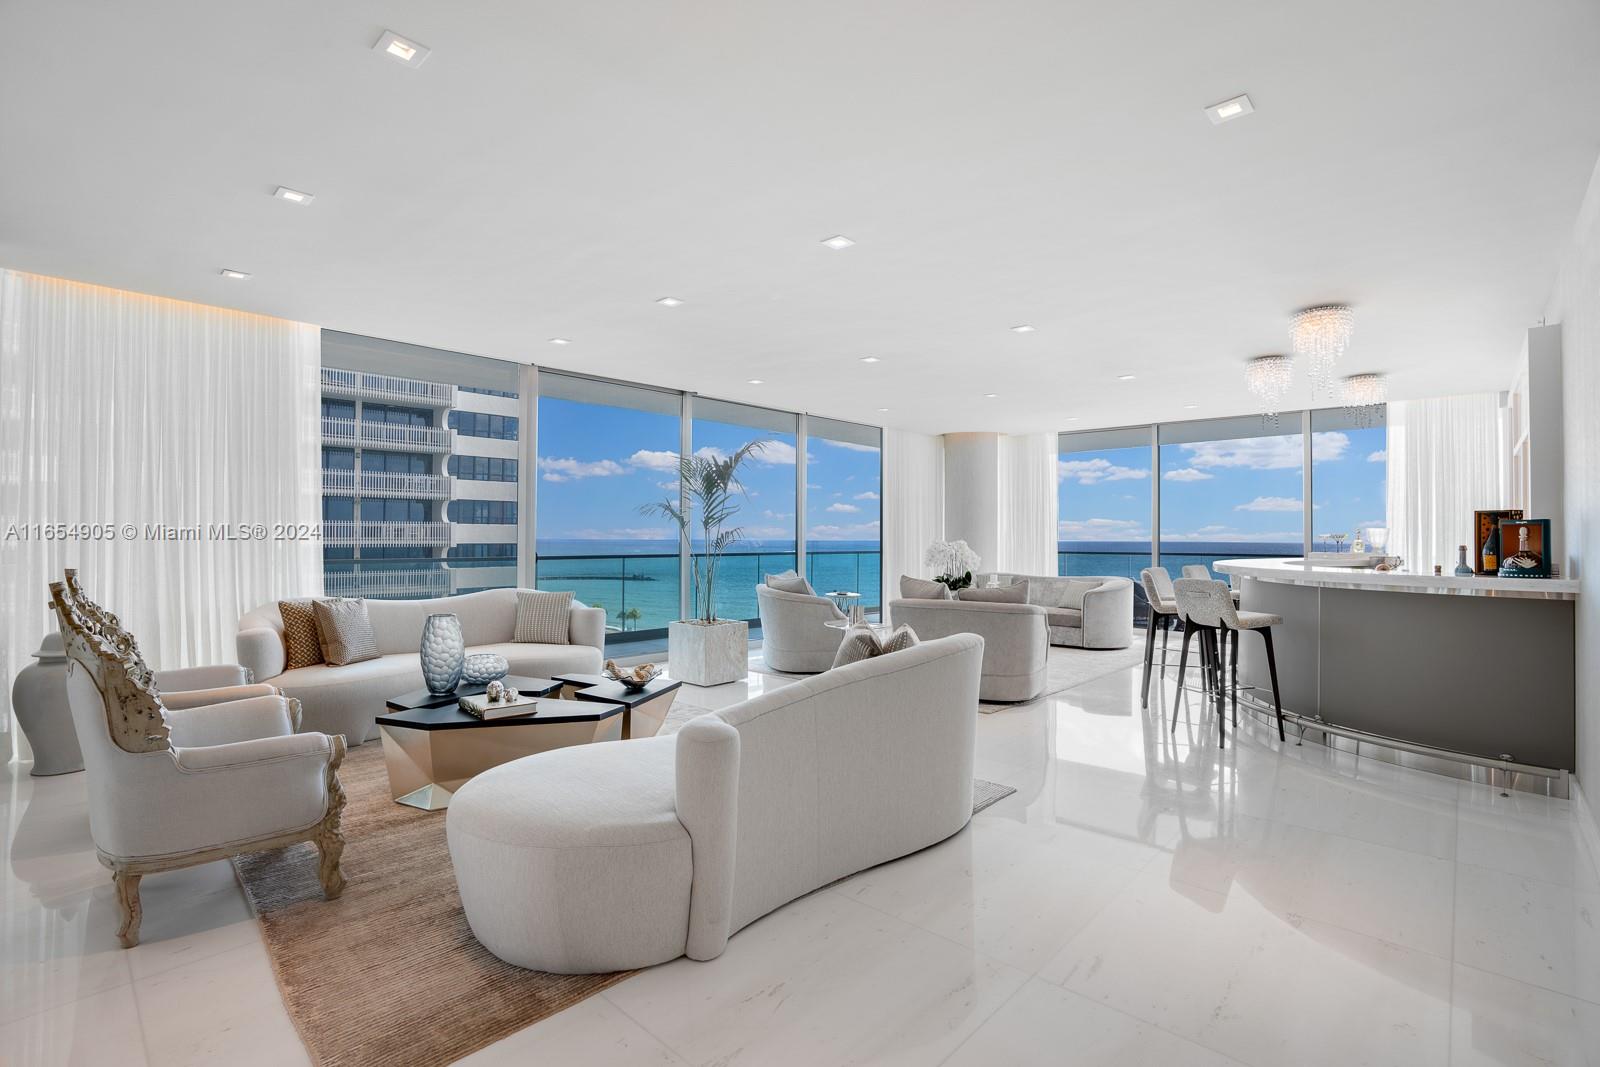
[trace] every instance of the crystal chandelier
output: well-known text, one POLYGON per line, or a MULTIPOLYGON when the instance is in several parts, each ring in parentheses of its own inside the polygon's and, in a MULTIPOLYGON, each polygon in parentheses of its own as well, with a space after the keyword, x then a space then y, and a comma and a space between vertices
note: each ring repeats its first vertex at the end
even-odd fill
POLYGON ((1292 380, 1293 359, 1285 355, 1265 355, 1249 360, 1245 366, 1245 379, 1248 390, 1263 402, 1267 419, 1273 426, 1277 425, 1281 402, 1287 394, 1292 380))
POLYGON ((1378 373, 1361 373, 1345 377, 1342 381, 1342 401, 1347 414, 1358 427, 1365 428, 1375 425, 1381 418, 1381 409, 1387 401, 1388 389, 1386 376, 1378 373))
POLYGON ((1290 334, 1294 354, 1305 359, 1313 395, 1333 396, 1334 371, 1338 360, 1348 347, 1353 328, 1353 312, 1347 305, 1323 305, 1300 310, 1291 317, 1290 334))

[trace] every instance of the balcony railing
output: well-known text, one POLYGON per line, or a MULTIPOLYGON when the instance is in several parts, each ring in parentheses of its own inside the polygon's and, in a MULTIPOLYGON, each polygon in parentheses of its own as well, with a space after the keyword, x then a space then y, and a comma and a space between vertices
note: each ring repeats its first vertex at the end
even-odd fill
POLYGON ((328 569, 324 575, 325 594, 331 596, 421 599, 445 596, 451 593, 449 573, 441 567, 424 568, 360 569, 339 571, 328 569))
POLYGON ((360 521, 338 520, 323 523, 324 544, 338 546, 369 545, 379 547, 402 546, 418 546, 437 547, 448 546, 450 539, 450 523, 435 521, 411 522, 397 521, 360 521))
POLYGON ((377 471, 360 471, 337 469, 323 469, 323 492, 338 495, 353 495, 358 485, 362 496, 443 499, 449 498, 451 490, 449 476, 377 471))
POLYGON ((454 431, 446 427, 414 426, 327 416, 322 417, 322 435, 325 442, 340 445, 447 453, 452 450, 454 431))
POLYGON ((323 368, 321 372, 322 393, 328 395, 402 403, 431 407, 451 407, 455 406, 456 390, 454 385, 392 376, 332 368, 323 368))

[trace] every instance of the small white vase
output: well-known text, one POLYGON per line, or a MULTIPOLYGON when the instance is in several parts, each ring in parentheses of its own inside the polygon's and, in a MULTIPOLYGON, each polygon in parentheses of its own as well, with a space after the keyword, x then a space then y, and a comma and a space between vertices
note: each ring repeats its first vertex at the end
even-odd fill
POLYGON ((669 624, 669 669, 673 679, 694 685, 711 686, 742 680, 746 677, 748 665, 748 624, 743 621, 719 620, 710 624, 691 620, 679 620, 669 624))
POLYGON ((18 723, 32 750, 33 760, 30 775, 49 776, 83 770, 83 761, 66 695, 67 658, 64 651, 64 643, 59 631, 45 635, 38 653, 33 654, 36 661, 19 672, 12 689, 12 704, 18 723))

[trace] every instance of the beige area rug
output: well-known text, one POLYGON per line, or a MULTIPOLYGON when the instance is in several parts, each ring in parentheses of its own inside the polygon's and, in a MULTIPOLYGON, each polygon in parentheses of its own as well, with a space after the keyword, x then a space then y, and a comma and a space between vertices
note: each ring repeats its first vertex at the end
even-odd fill
POLYGON ((234 863, 248 898, 256 910, 284 1003, 314 1063, 326 1065, 448 1064, 609 987, 633 972, 583 976, 556 975, 513 967, 493 956, 473 938, 462 910, 446 844, 445 816, 400 805, 391 799, 380 743, 372 742, 350 752, 339 773, 349 799, 343 822, 347 842, 341 866, 349 884, 338 901, 324 901, 318 880, 316 850, 309 844, 237 858, 234 863))
MULTIPOLYGON (((316 874, 318 854, 310 844, 236 858, 235 869, 258 918, 283 1001, 314 1063, 331 1067, 403 1064, 413 1067, 451 1063, 617 983, 635 972, 574 976, 529 971, 501 962, 475 940, 464 917, 447 849, 444 814, 421 811, 392 801, 380 743, 373 741, 350 752, 339 772, 348 800, 343 822, 347 843, 341 864, 348 885, 338 901, 324 901, 316 874)), ((974 780, 974 814, 1016 791, 1011 786, 974 780)), ((670 733, 708 710, 687 704, 674 707, 661 732, 670 733)))
MULTIPOLYGON (((1047 678, 1042 697, 1056 694, 1143 662, 1143 631, 1137 633, 1135 643, 1127 649, 1107 650, 1093 650, 1051 646, 1047 660, 1047 678)), ((1018 705, 1003 703, 982 703, 979 711, 985 714, 992 714, 1018 705)), ((1176 664, 1177 650, 1174 646, 1170 661, 1176 664)))

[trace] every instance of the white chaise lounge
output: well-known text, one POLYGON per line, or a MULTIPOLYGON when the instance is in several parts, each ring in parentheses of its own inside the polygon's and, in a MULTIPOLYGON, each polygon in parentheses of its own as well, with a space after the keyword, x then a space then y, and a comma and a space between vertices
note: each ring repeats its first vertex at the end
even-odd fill
POLYGON ((689 722, 677 735, 560 749, 500 765, 472 779, 455 794, 447 814, 447 837, 465 913, 476 938, 495 955, 518 966, 561 973, 593 973, 649 966, 684 955, 703 960, 720 956, 732 934, 781 905, 846 875, 927 847, 959 831, 970 820, 977 694, 983 639, 964 633, 829 671, 689 722))

